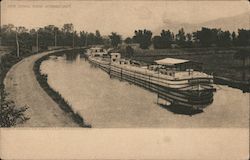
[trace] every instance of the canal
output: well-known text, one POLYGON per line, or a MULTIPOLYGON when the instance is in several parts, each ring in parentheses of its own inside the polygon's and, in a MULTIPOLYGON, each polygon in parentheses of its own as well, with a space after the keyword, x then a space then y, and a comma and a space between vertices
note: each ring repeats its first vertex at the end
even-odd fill
POLYGON ((162 106, 157 104, 157 96, 156 94, 125 81, 121 81, 117 79, 110 79, 109 75, 100 69, 93 66, 82 56, 78 54, 71 55, 57 56, 53 56, 41 64, 41 71, 48 75, 48 82, 51 87, 62 95, 73 108, 73 110, 81 115, 87 123, 92 125, 95 128, 124 128, 131 127, 135 128, 142 127, 151 127, 155 128, 159 127, 184 128, 213 127, 218 127, 231 128, 236 127, 243 128, 247 128, 249 124, 249 105, 250 97, 249 93, 243 93, 241 90, 232 88, 225 86, 215 85, 217 90, 214 95, 214 99, 213 103, 205 108, 203 112, 194 114, 191 116, 184 113, 180 107, 180 109, 172 107, 162 106))

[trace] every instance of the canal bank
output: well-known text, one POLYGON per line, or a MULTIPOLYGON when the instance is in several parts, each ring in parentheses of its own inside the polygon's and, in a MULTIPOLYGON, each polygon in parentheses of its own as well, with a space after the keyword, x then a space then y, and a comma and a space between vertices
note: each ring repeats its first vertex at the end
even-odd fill
POLYGON ((91 125, 85 123, 83 118, 79 115, 79 113, 73 111, 72 106, 62 97, 60 93, 54 90, 49 85, 47 81, 47 76, 46 74, 42 74, 40 70, 40 66, 43 61, 48 60, 50 56, 59 56, 65 54, 74 54, 74 52, 80 52, 81 50, 82 49, 74 50, 69 50, 58 52, 51 53, 44 56, 40 58, 36 61, 35 62, 33 69, 37 80, 40 85, 44 90, 58 105, 63 111, 70 115, 71 118, 78 124, 82 127, 91 128, 91 125))
POLYGON ((57 51, 52 51, 44 52, 25 58, 13 66, 8 72, 5 77, 4 82, 5 88, 7 93, 9 93, 9 98, 13 100, 17 106, 27 106, 30 108, 24 114, 31 119, 22 124, 17 125, 17 127, 75 127, 80 126, 75 123, 72 119, 69 114, 66 113, 58 107, 57 103, 52 100, 48 95, 41 87, 37 81, 33 69, 34 63, 40 58, 47 55, 56 52, 63 50, 59 50, 57 51))

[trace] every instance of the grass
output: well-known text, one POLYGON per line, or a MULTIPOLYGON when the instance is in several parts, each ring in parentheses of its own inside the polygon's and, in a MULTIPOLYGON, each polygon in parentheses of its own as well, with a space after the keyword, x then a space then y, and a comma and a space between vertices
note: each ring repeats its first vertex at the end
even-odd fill
POLYGON ((58 56, 71 52, 69 51, 63 51, 61 52, 57 52, 46 55, 36 61, 33 68, 36 78, 40 85, 44 90, 58 105, 62 110, 69 114, 74 121, 82 127, 89 128, 91 128, 91 125, 87 124, 85 124, 84 120, 79 114, 79 113, 73 111, 72 106, 64 99, 60 93, 52 89, 49 85, 47 81, 47 75, 41 73, 40 68, 41 63, 46 60, 51 56, 58 56))

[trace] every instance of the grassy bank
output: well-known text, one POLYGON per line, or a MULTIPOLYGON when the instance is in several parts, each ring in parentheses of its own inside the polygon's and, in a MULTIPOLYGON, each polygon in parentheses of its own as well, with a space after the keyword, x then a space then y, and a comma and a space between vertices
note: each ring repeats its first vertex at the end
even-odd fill
MULTIPOLYGON (((47 75, 41 73, 40 68, 41 63, 46 60, 49 59, 50 56, 58 56, 62 55, 66 53, 73 52, 73 51, 62 51, 60 52, 52 53, 45 56, 44 56, 36 61, 33 68, 36 78, 40 85, 44 90, 58 105, 62 110, 69 114, 72 119, 78 124, 82 127, 91 128, 91 125, 85 124, 84 120, 77 112, 75 113, 72 108, 66 100, 62 97, 60 93, 52 89, 49 85, 47 79, 47 75)), ((75 53, 81 50, 74 50, 75 53)))

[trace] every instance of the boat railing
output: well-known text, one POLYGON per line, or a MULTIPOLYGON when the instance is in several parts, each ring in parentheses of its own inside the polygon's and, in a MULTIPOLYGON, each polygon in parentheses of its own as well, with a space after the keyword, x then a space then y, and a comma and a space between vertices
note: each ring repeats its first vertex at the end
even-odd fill
MULTIPOLYGON (((123 65, 122 70, 123 70, 132 72, 137 74, 141 74, 145 76, 151 76, 153 78, 157 78, 159 80, 166 81, 166 78, 168 79, 167 80, 170 81, 183 81, 193 79, 211 79, 211 77, 195 77, 189 78, 177 79, 173 77, 169 76, 167 77, 165 77, 168 75, 164 75, 159 73, 155 71, 149 71, 145 69, 143 70, 145 71, 130 70, 132 69, 125 68, 123 65)), ((118 69, 120 69, 122 68, 114 65, 111 65, 111 67, 114 67, 118 69)))

